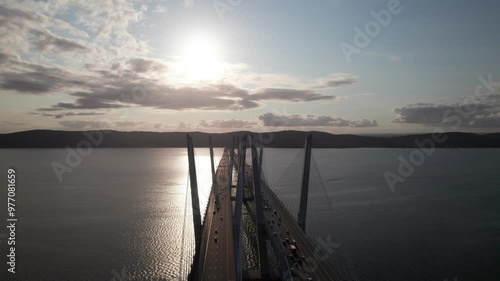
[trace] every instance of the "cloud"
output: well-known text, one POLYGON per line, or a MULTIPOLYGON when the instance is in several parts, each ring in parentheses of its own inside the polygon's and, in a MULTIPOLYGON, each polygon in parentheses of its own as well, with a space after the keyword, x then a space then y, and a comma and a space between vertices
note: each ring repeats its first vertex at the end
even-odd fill
POLYGON ((191 129, 191 124, 186 123, 182 122, 179 122, 178 129, 178 130, 183 131, 181 130, 186 130, 191 129))
POLYGON ((443 122, 443 116, 446 111, 454 109, 454 105, 443 105, 427 103, 418 103, 414 104, 411 104, 396 108, 393 110, 397 115, 394 122, 403 123, 426 124, 438 124, 443 122))
POLYGON ((48 67, 40 65, 32 64, 20 61, 18 57, 10 54, 4 53, 0 49, 0 63, 1 67, 0 72, 0 89, 15 91, 22 93, 28 93, 38 95, 52 93, 55 91, 62 89, 68 89, 85 84, 84 77, 76 77, 69 72, 61 68, 55 67, 48 67))
POLYGON ((81 98, 77 99, 76 103, 68 103, 60 102, 50 108, 44 108, 38 109, 42 111, 47 111, 67 109, 102 109, 123 108, 127 106, 119 104, 110 102, 103 102, 99 100, 90 98, 81 98))
POLYGON ((84 109, 117 108, 126 106, 126 104, 160 109, 179 110, 189 110, 193 109, 202 110, 241 110, 257 108, 261 106, 260 101, 269 100, 274 100, 288 102, 308 102, 322 100, 333 100, 334 96, 326 95, 310 91, 306 91, 289 89, 269 89, 259 90, 257 93, 251 94, 247 90, 226 84, 214 84, 202 87, 175 87, 167 85, 163 85, 151 80, 143 80, 135 83, 121 80, 117 80, 106 86, 97 87, 85 92, 77 92, 70 94, 78 99, 73 103, 59 103, 53 106, 53 108, 67 109, 84 109), (134 99, 134 92, 141 88, 141 97, 134 99))
POLYGON ((23 6, 25 10, 0 5, 0 38, 2 38, 2 42, 8 42, 8 52, 13 53, 20 51, 29 52, 31 47, 38 51, 44 51, 49 50, 67 52, 73 51, 84 52, 88 52, 92 49, 73 39, 68 38, 64 38, 53 33, 52 31, 75 37, 88 39, 89 37, 85 31, 77 28, 66 22, 59 19, 44 15, 41 11, 34 9, 37 4, 30 1, 23 1, 15 4, 23 6))
MULTIPOLYGON (((106 113, 100 112, 64 112, 62 113, 53 114, 51 113, 42 113, 38 115, 42 116, 46 116, 53 117, 57 119, 59 119, 70 116, 90 116, 103 115, 106 113)), ((35 113, 33 114, 37 114, 39 113, 35 113)))
POLYGON ((156 84, 152 81, 144 80, 144 83, 137 83, 120 80, 109 85, 90 89, 90 91, 84 92, 77 92, 70 94, 78 99, 73 103, 58 103, 51 108, 66 109, 90 109, 113 108, 120 108, 128 106, 142 106, 160 109, 179 110, 199 109, 200 110, 235 110, 246 109, 238 102, 242 100, 232 96, 231 91, 226 85, 218 86, 220 85, 209 86, 200 88, 190 87, 175 88, 167 85, 156 84), (148 85, 147 89, 142 85, 148 85))
POLYGON ((141 129, 149 129, 155 125, 147 122, 143 122, 141 121, 137 122, 133 121, 117 121, 113 122, 109 121, 92 121, 82 120, 68 121, 59 121, 58 124, 67 129, 76 130, 86 130, 109 129, 132 129, 136 130, 141 129))
POLYGON ((2 64, 8 61, 9 59, 9 55, 4 53, 0 52, 0 64, 2 64))
POLYGON ((251 128, 258 124, 256 123, 258 122, 243 120, 232 119, 230 120, 213 120, 209 121, 203 120, 198 124, 199 127, 212 128, 237 128, 242 129, 247 128, 251 128))
POLYGON ((117 122, 113 122, 113 124, 115 127, 122 128, 132 127, 136 127, 140 125, 146 124, 146 122, 142 122, 126 121, 119 121, 117 122))
POLYGON ((107 37, 120 34, 129 40, 131 38, 126 30, 130 24, 141 20, 144 10, 140 7, 134 7, 134 2, 125 1, 103 0, 102 1, 96 2, 75 3, 75 10, 78 17, 77 23, 84 26, 87 29, 99 37, 107 37))
MULTIPOLYGON (((176 79, 174 68, 180 65, 178 60, 151 59, 147 42, 139 40, 129 33, 132 25, 141 21, 147 8, 134 2, 109 0, 81 3, 77 1, 67 5, 66 1, 16 1, 6 0, 4 5, 0 5, 0 39, 4 48, 0 47, 0 89, 11 94, 62 95, 61 101, 42 106, 37 110, 44 115, 60 119, 71 116, 82 116, 89 112, 102 109, 143 108, 174 110, 200 110, 235 111, 261 108, 268 101, 277 101, 295 103, 335 100, 336 96, 322 93, 320 89, 339 87, 356 83, 356 76, 344 73, 333 74, 318 80, 303 82, 284 74, 262 74, 248 73, 248 67, 243 65, 226 65, 230 74, 215 82, 200 84, 182 84, 182 79, 176 79)), ((228 124, 211 122, 205 124, 223 126, 228 124)))
POLYGON ((132 71, 139 73, 142 73, 152 71, 161 71, 166 69, 166 65, 158 61, 149 59, 139 58, 134 58, 130 60, 129 59, 128 63, 131 67, 132 71))
POLYGON ((168 67, 159 60, 140 58, 134 58, 127 61, 126 66, 118 62, 114 63, 107 69, 97 69, 89 63, 84 67, 85 73, 72 72, 63 68, 47 66, 21 61, 18 56, 0 51, 0 89, 8 90, 14 92, 38 95, 58 94, 67 94, 75 98, 73 102, 60 102, 48 107, 41 107, 40 111, 52 111, 76 109, 84 109, 88 110, 122 108, 132 106, 138 106, 161 109, 176 110, 244 110, 262 107, 264 101, 279 101, 295 103, 334 100, 336 96, 324 94, 313 90, 279 88, 264 88, 253 91, 226 83, 217 83, 192 86, 183 85, 179 86, 164 84, 163 80, 156 77, 154 72, 160 72, 168 67))
MULTIPOLYGON (((178 110, 243 110, 257 108, 262 106, 262 102, 272 100, 288 102, 310 102, 324 100, 332 100, 336 97, 309 90, 282 89, 274 88, 260 89, 253 93, 246 89, 223 83, 208 84, 201 86, 176 86, 164 84, 158 79, 138 75, 138 72, 161 69, 154 60, 134 59, 129 63, 135 71, 119 69, 119 66, 114 65, 117 70, 95 70, 93 76, 83 76, 79 78, 68 73, 59 73, 50 79, 35 79, 30 77, 35 73, 23 72, 16 74, 17 79, 7 79, 0 85, 7 88, 25 91, 35 94, 52 92, 57 89, 65 89, 69 95, 76 99, 72 102, 60 102, 49 107, 41 108, 40 111, 50 111, 74 109, 98 109, 121 108, 129 106, 139 106, 159 109, 178 110), (32 85, 25 82, 37 82, 32 85), (29 85, 30 89, 24 89, 29 85)), ((37 73, 35 78, 43 74, 37 73)), ((48 71, 45 75, 52 73, 48 71)))
POLYGON ((491 128, 500 127, 500 95, 496 94, 484 95, 471 97, 460 103, 418 103, 402 106, 394 109, 393 112, 397 114, 393 122, 402 123, 421 124, 431 126, 448 126, 453 125, 458 126, 481 128, 491 128))
POLYGON ((378 122, 375 120, 362 119, 362 120, 353 121, 349 121, 350 127, 364 128, 367 127, 376 127, 378 126, 378 122))
POLYGON ((79 43, 74 40, 67 39, 58 37, 48 31, 43 31, 35 30, 31 33, 38 39, 33 43, 38 51, 45 51, 50 50, 54 51, 71 52, 77 51, 86 52, 90 52, 91 50, 90 48, 86 47, 83 43, 79 43))
POLYGON ((82 130, 89 129, 93 130, 98 129, 110 129, 112 126, 110 122, 89 121, 83 121, 77 120, 79 121, 59 121, 59 124, 63 127, 70 129, 82 130))
POLYGON ((330 89, 348 86, 357 82, 358 78, 356 75, 348 73, 334 73, 312 80, 296 77, 281 73, 256 73, 251 71, 251 66, 244 64, 230 64, 225 65, 226 71, 224 75, 224 81, 230 81, 241 86, 257 88, 282 88, 305 89, 309 89, 313 90, 320 89, 330 89))
POLYGON ((59 82, 57 77, 52 76, 48 73, 32 72, 25 75, 9 72, 11 73, 3 73, 0 79, 0 87, 5 90, 14 90, 19 92, 26 93, 41 94, 49 92, 57 88, 59 82))
POLYGON ((338 73, 336 74, 330 75, 329 77, 325 77, 320 79, 319 78, 317 84, 312 88, 334 88, 341 87, 353 84, 357 81, 358 77, 352 74, 346 73, 338 73))
POLYGON ((365 119, 361 120, 351 120, 340 118, 335 118, 330 116, 322 115, 303 115, 293 114, 287 115, 270 113, 266 113, 259 116, 259 120, 262 121, 264 126, 289 127, 374 127, 378 126, 377 120, 369 120, 365 119))
POLYGON ((11 53, 22 52, 30 54, 32 62, 45 60, 57 64, 61 63, 60 56, 64 55, 67 61, 94 64, 98 63, 103 64, 110 63, 117 58, 127 58, 147 55, 150 51, 146 42, 138 39, 127 31, 130 25, 141 20, 144 9, 129 1, 104 0, 96 2, 85 2, 71 1, 70 5, 64 1, 7 1, 0 8, 0 37, 3 45, 8 45, 11 53), (65 15, 70 11, 72 17, 61 19, 54 15, 65 15), (46 55, 46 51, 57 53, 58 57, 46 55))
POLYGON ((258 92, 251 94, 248 98, 248 100, 256 101, 267 100, 283 100, 293 102, 303 102, 323 100, 331 100, 335 99, 335 96, 323 94, 309 90, 282 89, 274 88, 267 88, 256 91, 258 92))

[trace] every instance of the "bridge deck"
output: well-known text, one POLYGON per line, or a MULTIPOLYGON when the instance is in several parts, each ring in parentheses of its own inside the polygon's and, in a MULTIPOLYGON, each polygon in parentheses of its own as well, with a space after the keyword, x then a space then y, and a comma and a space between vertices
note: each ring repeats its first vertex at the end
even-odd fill
POLYGON ((226 148, 219 164, 216 174, 216 179, 219 189, 220 208, 218 209, 215 203, 215 198, 214 189, 211 191, 204 223, 199 266, 196 276, 196 280, 236 280, 235 271, 232 226, 232 213, 230 187, 228 176, 228 168, 229 154, 226 148))
MULTIPOLYGON (((286 208, 277 197, 264 180, 261 180, 261 185, 265 209, 264 214, 270 239, 277 239, 282 246, 281 250, 285 251, 285 256, 288 257, 288 262, 293 273, 294 280, 308 280, 309 277, 313 280, 322 280, 324 281, 335 280, 333 271, 329 264, 320 255, 322 249, 316 249, 316 246, 298 225, 296 220, 290 214, 286 208), (296 254, 293 253, 290 245, 296 240, 296 254)), ((247 164, 245 168, 250 180, 254 181, 252 166, 247 164)), ((239 163, 237 158, 234 163, 239 163)))
MULTIPOLYGON (((233 245, 231 191, 228 175, 229 152, 226 148, 216 173, 216 180, 219 187, 220 209, 216 208, 214 189, 212 189, 209 200, 203 230, 200 258, 195 280, 235 280, 235 259, 233 245)), ((315 246, 309 238, 300 228, 295 220, 265 182, 261 180, 263 198, 265 207, 264 214, 269 239, 276 241, 275 245, 279 245, 277 250, 284 256, 293 272, 294 280, 320 280, 325 281, 334 280, 332 268, 319 256, 315 246), (296 247, 295 254, 291 247, 293 243, 296 247)), ((250 190, 254 179, 251 166, 247 164, 245 168, 250 190)), ((238 163, 236 154, 234 164, 238 163)))
POLYGON ((298 225, 296 221, 290 214, 276 196, 269 188, 265 182, 263 186, 264 197, 266 200, 265 206, 269 207, 264 213, 269 225, 273 225, 273 229, 276 234, 271 234, 276 236, 282 240, 282 244, 285 245, 286 255, 294 257, 289 259, 290 266, 293 271, 292 275, 300 280, 307 280, 312 277, 312 280, 335 280, 333 276, 333 272, 329 265, 318 254, 319 249, 315 246, 298 225), (296 254, 293 253, 290 246, 295 244, 296 248, 296 254), (293 243, 294 239, 297 242, 293 243))

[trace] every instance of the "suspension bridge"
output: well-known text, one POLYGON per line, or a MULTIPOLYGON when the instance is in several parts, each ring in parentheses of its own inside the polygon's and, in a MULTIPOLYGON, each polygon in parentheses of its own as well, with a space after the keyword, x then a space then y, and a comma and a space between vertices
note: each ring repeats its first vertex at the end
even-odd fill
POLYGON ((340 280, 328 258, 333 249, 317 244, 307 233, 307 223, 311 220, 325 219, 318 216, 318 210, 331 214, 331 205, 324 185, 319 174, 317 164, 312 155, 312 135, 306 139, 304 149, 301 149, 283 174, 275 184, 270 187, 263 174, 263 148, 258 146, 256 139, 250 135, 233 139, 232 147, 225 148, 217 169, 214 164, 214 157, 211 138, 209 142, 211 163, 212 187, 205 212, 202 219, 198 190, 193 139, 187 134, 187 144, 192 215, 185 214, 185 224, 191 216, 195 241, 191 266, 180 269, 186 276, 187 280, 340 280), (312 217, 308 211, 311 207, 315 207, 316 213, 312 217), (246 159, 249 153, 251 160, 246 159))

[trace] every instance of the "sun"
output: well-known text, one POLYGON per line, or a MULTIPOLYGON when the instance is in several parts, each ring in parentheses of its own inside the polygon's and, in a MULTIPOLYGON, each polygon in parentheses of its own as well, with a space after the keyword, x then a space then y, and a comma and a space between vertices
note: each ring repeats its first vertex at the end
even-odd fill
POLYGON ((219 48, 213 39, 205 37, 195 37, 188 40, 184 48, 184 52, 182 58, 185 74, 187 79, 193 81, 215 80, 221 77, 223 70, 223 66, 220 61, 219 52, 219 48))

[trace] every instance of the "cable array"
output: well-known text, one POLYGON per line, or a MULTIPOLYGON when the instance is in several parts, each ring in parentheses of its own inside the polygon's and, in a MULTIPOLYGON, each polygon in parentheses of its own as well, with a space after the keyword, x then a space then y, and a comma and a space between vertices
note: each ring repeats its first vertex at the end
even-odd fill
MULTIPOLYGON (((335 216, 339 216, 335 212, 327 190, 326 186, 320 173, 319 167, 313 153, 311 161, 309 196, 308 213, 306 221, 307 232, 309 237, 320 237, 324 239, 330 239, 333 243, 341 241, 336 241, 334 227, 324 227, 326 218, 328 226, 335 226, 335 216)), ((335 249, 330 255, 328 260, 337 275, 343 280, 350 280, 357 281, 361 280, 359 267, 354 262, 346 245, 339 244, 339 248, 335 249)), ((313 240, 314 244, 318 242, 313 240)))
POLYGON ((300 150, 292 161, 288 166, 285 171, 275 184, 271 188, 276 195, 292 216, 292 217, 297 218, 300 200, 300 193, 302 178, 302 173, 304 165, 305 150, 300 150))
MULTIPOLYGON (((325 222, 328 225, 333 225, 332 219, 335 215, 332 203, 328 194, 328 191, 321 176, 318 165, 313 152, 311 158, 310 177, 309 181, 308 198, 306 225, 306 233, 311 239, 313 243, 319 246, 315 238, 329 239, 333 242, 336 242, 331 227, 325 227, 325 222)), ((305 150, 300 150, 281 176, 271 189, 293 217, 297 219, 300 202, 300 198, 305 155, 305 150)), ((344 248, 339 244, 339 248, 329 255, 328 261, 332 266, 336 275, 342 280, 349 280, 358 281, 362 279, 359 276, 359 267, 354 263, 348 250, 344 248)))
POLYGON ((322 178, 316 161, 313 153, 312 152, 311 160, 311 164, 309 184, 308 205, 306 222, 307 232, 316 235, 320 235, 321 230, 324 230, 325 218, 330 218, 335 214, 326 187, 322 178))

